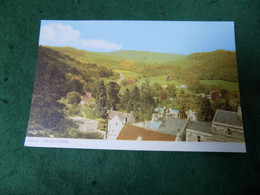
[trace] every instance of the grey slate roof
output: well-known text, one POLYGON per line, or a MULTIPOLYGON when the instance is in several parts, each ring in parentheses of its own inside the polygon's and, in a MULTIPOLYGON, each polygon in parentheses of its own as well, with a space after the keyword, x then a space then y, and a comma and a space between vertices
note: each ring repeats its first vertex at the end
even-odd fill
POLYGON ((188 124, 190 125, 186 128, 189 129, 202 132, 207 133, 211 133, 212 131, 212 124, 208 122, 195 121, 193 122, 190 124, 188 124))
POLYGON ((182 119, 176 118, 169 116, 167 116, 160 126, 158 130, 156 130, 156 131, 167 134, 173 135, 177 135, 178 131, 178 129, 182 130, 188 122, 186 119, 182 119))
POLYGON ((214 118, 212 122, 214 123, 214 122, 230 125, 236 126, 243 127, 243 123, 241 119, 238 118, 237 112, 234 112, 222 110, 217 110, 217 111, 214 118))

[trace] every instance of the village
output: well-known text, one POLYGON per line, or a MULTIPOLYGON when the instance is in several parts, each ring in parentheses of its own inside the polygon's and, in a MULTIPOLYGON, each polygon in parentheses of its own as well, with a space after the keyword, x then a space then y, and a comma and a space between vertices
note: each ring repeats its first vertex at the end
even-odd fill
MULTIPOLYGON (((190 142, 244 142, 244 132, 241 112, 241 108, 239 105, 236 112, 223 110, 219 109, 215 112, 213 120, 210 122, 197 121, 196 111, 190 109, 186 111, 186 119, 181 118, 178 109, 163 107, 156 107, 153 112, 152 119, 148 121, 136 122, 133 111, 127 113, 114 110, 112 106, 107 112, 107 118, 105 131, 104 129, 99 129, 100 125, 100 121, 86 118, 83 112, 83 117, 78 116, 70 117, 78 124, 78 130, 82 133, 97 133, 105 140, 120 140, 153 141, 167 141, 190 142)), ((94 104, 93 98, 91 93, 86 93, 81 99, 80 105, 83 107, 89 104, 94 104)), ((215 98, 219 95, 212 91, 211 95, 199 94, 197 95, 211 98, 211 97, 215 98)))

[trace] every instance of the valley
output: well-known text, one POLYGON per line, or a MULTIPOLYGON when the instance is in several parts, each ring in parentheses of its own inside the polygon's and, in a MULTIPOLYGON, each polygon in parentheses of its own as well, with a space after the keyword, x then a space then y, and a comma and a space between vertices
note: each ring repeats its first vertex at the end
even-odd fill
MULTIPOLYGON (((235 111, 240 103, 240 98, 237 75, 236 58, 235 52, 220 50, 209 52, 183 55, 142 51, 119 51, 103 53, 99 52, 90 52, 68 47, 49 47, 40 45, 35 85, 35 94, 33 99, 30 120, 31 135, 35 134, 35 129, 41 132, 51 132, 47 135, 58 137, 65 137, 99 139, 103 136, 111 136, 104 133, 100 136, 100 131, 107 132, 110 113, 115 112, 129 114, 135 118, 135 123, 139 125, 147 121, 151 121, 156 109, 162 109, 177 110, 179 114, 175 117, 185 120, 188 116, 187 112, 196 113, 196 118, 200 121, 208 122, 212 120, 215 112, 219 109, 235 111), (78 128, 86 129, 85 123, 99 131, 78 132, 78 128), (43 120, 47 118, 52 121, 48 124, 43 120), (39 110, 43 112, 39 115, 35 115, 39 110)), ((166 116, 161 116, 160 121, 164 121, 166 116)))

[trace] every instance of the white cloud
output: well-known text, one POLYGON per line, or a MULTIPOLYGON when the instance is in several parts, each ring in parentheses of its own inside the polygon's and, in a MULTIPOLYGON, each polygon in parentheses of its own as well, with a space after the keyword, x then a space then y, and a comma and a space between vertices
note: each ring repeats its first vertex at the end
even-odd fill
POLYGON ((71 26, 58 23, 59 24, 52 24, 46 25, 41 28, 40 37, 40 44, 47 45, 51 45, 64 46, 72 44, 80 38, 80 32, 76 30, 74 30, 71 26))
POLYGON ((59 46, 69 46, 79 48, 77 49, 93 50, 100 51, 98 50, 107 51, 111 51, 118 50, 122 49, 122 46, 118 45, 118 44, 99 39, 92 39, 90 40, 82 39, 79 31, 74 29, 69 25, 64 25, 60 23, 54 23, 46 25, 45 25, 41 27, 40 36, 40 45, 59 46))
POLYGON ((80 47, 88 49, 101 50, 110 50, 108 51, 114 50, 118 50, 122 49, 122 46, 119 45, 115 43, 109 42, 105 40, 100 40, 95 39, 91 40, 81 40, 79 44, 81 45, 80 47))

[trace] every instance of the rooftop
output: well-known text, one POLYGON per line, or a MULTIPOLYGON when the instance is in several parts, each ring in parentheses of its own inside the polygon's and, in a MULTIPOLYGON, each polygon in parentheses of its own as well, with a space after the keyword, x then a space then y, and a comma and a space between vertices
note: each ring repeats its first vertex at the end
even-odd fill
POLYGON ((157 112, 162 111, 164 111, 164 108, 158 107, 157 106, 154 110, 157 112))
POLYGON ((73 117, 71 117, 69 118, 75 121, 88 122, 88 123, 91 122, 98 122, 95 120, 93 120, 81 117, 77 116, 73 117))
POLYGON ((188 129, 202 132, 207 133, 211 133, 212 129, 212 124, 208 122, 195 121, 190 124, 189 125, 187 128, 188 129))
POLYGON ((174 117, 169 116, 165 118, 165 122, 164 120, 157 131, 158 132, 159 132, 172 135, 176 136, 178 132, 178 130, 180 130, 184 128, 188 121, 185 119, 174 118, 174 117))
POLYGON ((82 101, 87 102, 88 102, 91 97, 92 97, 91 93, 86 93, 85 95, 81 97, 82 101))
POLYGON ((170 108, 171 113, 172 112, 179 113, 179 110, 170 108))
POLYGON ((131 125, 127 125, 125 126, 124 126, 117 138, 117 140, 137 140, 137 138, 146 141, 175 141, 176 136, 170 135, 169 135, 151 130, 149 130, 139 127, 131 125))
POLYGON ((243 127, 243 123, 241 119, 238 116, 237 112, 233 112, 229 111, 221 110, 218 109, 216 112, 216 113, 212 122, 215 123, 213 122, 219 123, 235 126, 243 127))
POLYGON ((111 119, 115 116, 117 115, 122 122, 125 118, 127 118, 127 121, 130 121, 132 116, 131 114, 127 113, 125 113, 117 111, 111 110, 109 113, 109 119, 111 119))

